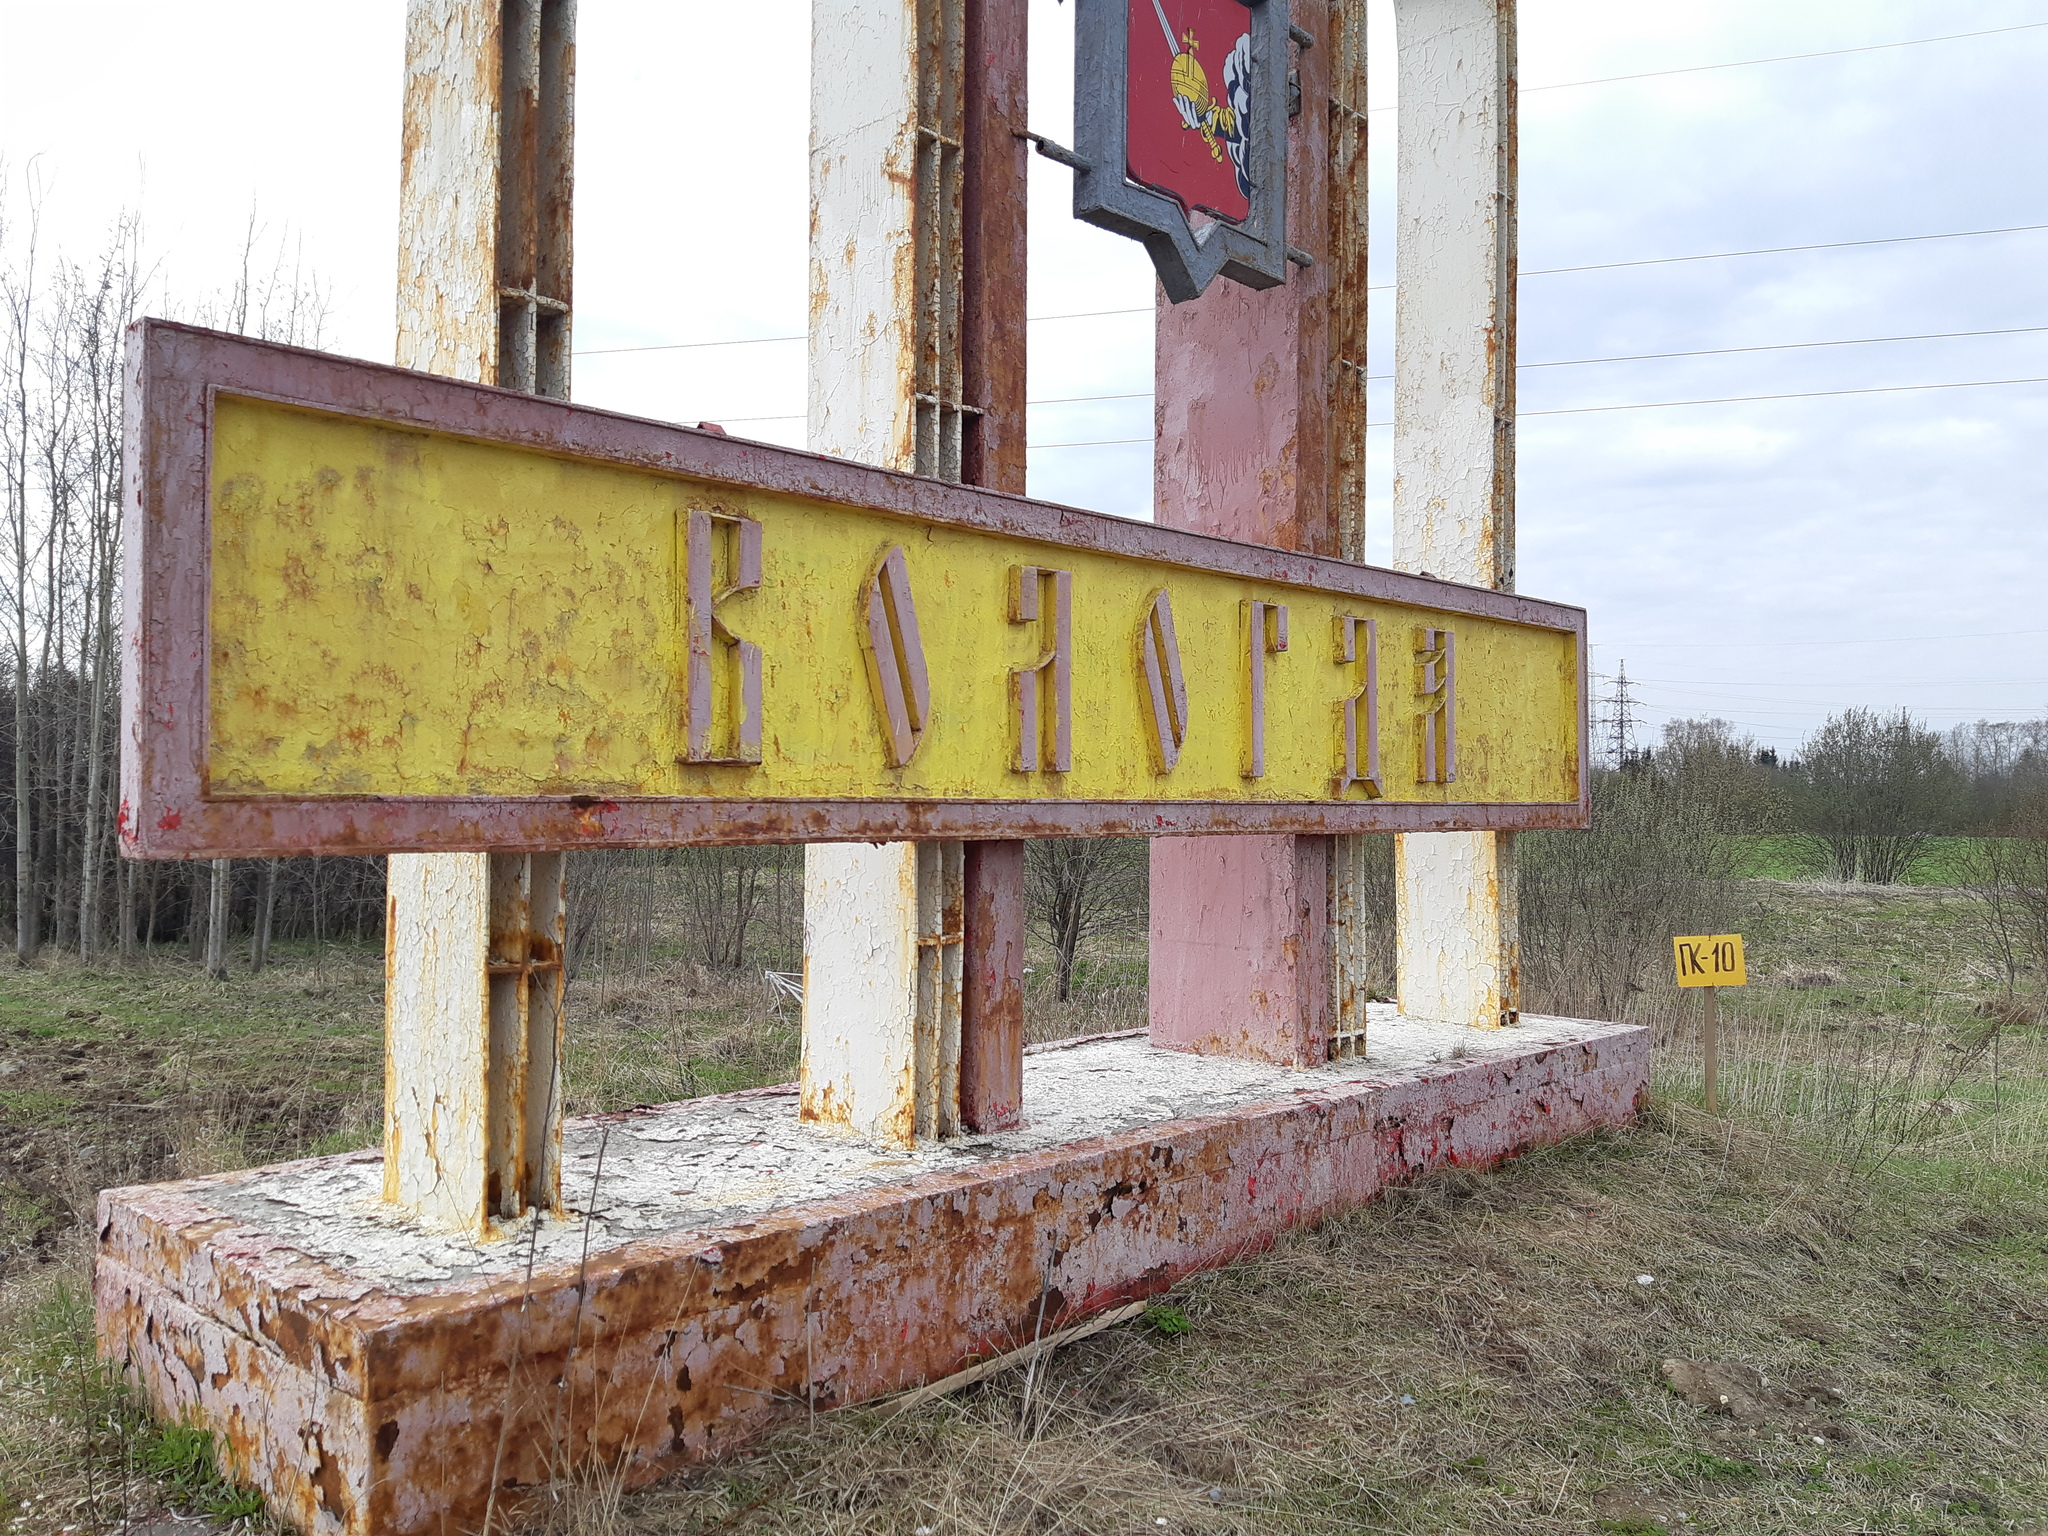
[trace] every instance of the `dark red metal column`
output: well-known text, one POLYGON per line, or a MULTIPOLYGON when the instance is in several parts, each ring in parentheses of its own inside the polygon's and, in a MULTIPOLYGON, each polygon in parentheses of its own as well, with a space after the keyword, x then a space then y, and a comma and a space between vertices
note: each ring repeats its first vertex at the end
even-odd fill
MULTIPOLYGON (((1339 553, 1332 437, 1333 413, 1330 48, 1328 0, 1294 0, 1290 16, 1318 45, 1293 51, 1302 105, 1289 130, 1288 242, 1316 259, 1279 287, 1261 291, 1218 280, 1198 300, 1158 306, 1156 353, 1156 516, 1165 525, 1320 554, 1339 553)), ((1151 854, 1150 1033, 1155 1045, 1309 1067, 1327 1058, 1331 993, 1327 942, 1328 840, 1277 836, 1155 838, 1151 854)))
MULTIPOLYGON (((962 479, 968 483, 1020 494, 1026 490, 1026 202, 1029 143, 1020 136, 1026 129, 1027 0, 967 0, 965 15, 965 127, 962 328, 965 401, 971 409, 963 430, 962 479)), ((961 1121, 970 1130, 993 1132, 1019 1123, 1022 1087, 1025 845, 1020 841, 970 842, 966 849, 960 1092, 961 1121)))
POLYGON ((1022 1111, 1023 975, 1025 941, 1024 878, 1025 844, 1019 840, 969 842, 966 846, 964 874, 964 959, 960 1091, 963 1124, 972 1130, 991 1131, 1017 1125, 1022 1111))

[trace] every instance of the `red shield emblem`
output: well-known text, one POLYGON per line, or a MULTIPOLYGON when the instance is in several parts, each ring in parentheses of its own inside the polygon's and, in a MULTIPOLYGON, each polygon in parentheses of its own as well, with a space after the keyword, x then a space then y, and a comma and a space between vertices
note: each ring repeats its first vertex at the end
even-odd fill
POLYGON ((1241 0, 1128 0, 1127 160, 1130 179, 1173 197, 1185 211, 1199 210, 1232 223, 1243 222, 1250 213, 1249 132, 1252 111, 1250 13, 1241 0))

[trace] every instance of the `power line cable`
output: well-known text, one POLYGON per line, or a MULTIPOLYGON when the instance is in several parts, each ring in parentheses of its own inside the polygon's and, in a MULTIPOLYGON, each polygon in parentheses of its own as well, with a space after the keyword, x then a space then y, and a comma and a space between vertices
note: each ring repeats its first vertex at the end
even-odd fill
MULTIPOLYGON (((1772 344, 1587 358, 1519 363, 1520 368, 1542 368, 1798 350, 1910 342, 1938 339, 1960 339, 2048 332, 2048 326, 2027 326, 1982 330, 1772 344)), ((1392 374, 1367 377, 1375 381, 1390 380, 1392 374)))
MULTIPOLYGON (((1755 59, 1641 72, 1617 76, 1518 87, 1518 95, 1540 92, 1679 75, 1857 54, 1990 36, 2048 27, 2047 21, 1956 34, 1755 59)), ((1370 108, 1373 114, 1397 111, 1396 106, 1370 108)))
MULTIPOLYGON (((2048 223, 1987 229, 1816 243, 1794 246, 1705 253, 1521 271, 1519 277, 1555 275, 1756 256, 1983 237, 2048 229, 2048 223)), ((573 356, 584 357, 806 341, 805 333, 785 335, 577 350, 573 356)), ((1154 313, 1152 305, 1102 311, 1053 314, 1027 317, 1027 324, 1154 313)), ((1394 284, 1370 285, 1368 292, 1392 292, 1394 284)))
MULTIPOLYGON (((783 335, 593 349, 578 349, 572 354, 579 357, 711 348, 773 343, 792 343, 808 340, 807 332, 783 335)), ((1028 323, 1071 320, 1154 313, 1151 306, 1104 311, 1065 313, 1025 317, 1028 323)))
MULTIPOLYGON (((1110 394, 1031 400, 1024 403, 1028 406, 1151 398, 1152 390, 1125 394, 1110 394)), ((806 419, 802 413, 741 418, 727 417, 718 417, 718 424, 723 426, 806 419)))
POLYGON ((1733 397, 1720 397, 1692 400, 1642 402, 1517 412, 1518 418, 1611 412, 1733 403, 1750 403, 1815 398, 2024 385, 2048 383, 2048 376, 2016 379, 1965 381, 1733 397))
MULTIPOLYGON (((2048 376, 2018 379, 1944 382, 1923 384, 1686 400, 1641 402, 1517 412, 1517 419, 1572 414, 1589 414, 1735 403, 1750 403, 1926 391, 2038 384, 2048 384, 2048 376)), ((1152 437, 1135 437, 1122 439, 1094 440, 1027 445, 1029 449, 1042 449, 1114 446, 1154 442, 1152 437)), ((1385 429, 1395 425, 1390 421, 1367 421, 1367 429, 1385 429)))
POLYGON ((1093 440, 1053 443, 1027 444, 1027 452, 1042 449, 1071 448, 1102 446, 1114 446, 1141 443, 1151 444, 1156 440, 1152 437, 1104 440, 1093 440))
MULTIPOLYGON (((1518 363, 1518 368, 1529 369, 1673 359, 1910 342, 1938 339, 1962 339, 2048 332, 2048 326, 2027 326, 1984 330, 1772 344, 1559 360, 1518 363)), ((1152 391, 1129 394, 1072 397, 1062 400, 1033 401, 1028 404, 1077 403, 1095 400, 1150 398, 1152 391)), ((1389 374, 1365 376, 1367 382, 1390 382, 1396 376, 1389 374)))
POLYGON ((1100 401, 1111 401, 1153 398, 1154 391, 1153 390, 1116 394, 1087 395, 1075 397, 1059 397, 1027 401, 1026 406, 1036 406, 1072 403, 1088 403, 1100 401))
MULTIPOLYGON (((1787 395, 1717 395, 1711 399, 1635 399, 1621 406, 1568 406, 1540 412, 1516 412, 1516 421, 1533 416, 1601 416, 1610 412, 1652 412, 1688 406, 1751 406, 1758 401, 1781 399, 1836 399, 1845 395, 1903 395, 1929 389, 1998 389, 2004 385, 2034 385, 2048 382, 2048 375, 2034 379, 1965 379, 1928 385, 1879 385, 1873 389, 1801 389, 1787 395)), ((1151 442, 1151 438, 1091 438, 1082 442, 1031 442, 1032 449, 1113 449, 1129 442, 1151 442)), ((1367 428, 1385 428, 1394 422, 1366 422, 1367 428)))
POLYGON ((1983 237, 2048 229, 2048 223, 1988 229, 1826 242, 1793 246, 1704 253, 1658 258, 1649 258, 1547 269, 1530 269, 1519 272, 1518 276, 1554 275, 1775 254, 1782 254, 1983 237))
POLYGON ((1520 87, 1520 94, 1693 73, 1714 71, 1879 51, 2005 34, 2048 27, 2048 20, 1963 33, 1746 60, 1642 72, 1620 76, 1520 87))
POLYGON ((2025 629, 2014 631, 1912 636, 1891 635, 1867 638, 1838 638, 1818 640, 1778 640, 1759 642, 1593 642, 1595 649, 1693 648, 1698 649, 1769 648, 1918 643, 1985 638, 2004 638, 2048 634, 2048 629, 2025 629))
MULTIPOLYGON (((1774 714, 1799 714, 1811 709, 1858 707, 1848 698, 1838 697, 1827 700, 1807 699, 1769 699, 1732 695, 1711 695, 1683 689, 1654 689, 1653 693, 1660 697, 1674 694, 1711 703, 1732 704, 1755 713, 1774 714)), ((1981 713, 1985 705, 1932 705, 1909 706, 1923 713, 1981 713)), ((1859 691, 1887 689, 1891 686, 1889 680, 1875 680, 1859 691)))
MULTIPOLYGON (((1638 678, 1633 681, 1668 686, 1810 688, 1862 687, 1863 680, 1833 680, 1803 679, 1779 683, 1766 680, 1726 681, 1719 679, 1670 679, 1638 678)), ((1942 687, 2048 686, 2048 679, 1968 679, 1946 678, 1906 679, 1886 677, 1886 687, 1942 687)))

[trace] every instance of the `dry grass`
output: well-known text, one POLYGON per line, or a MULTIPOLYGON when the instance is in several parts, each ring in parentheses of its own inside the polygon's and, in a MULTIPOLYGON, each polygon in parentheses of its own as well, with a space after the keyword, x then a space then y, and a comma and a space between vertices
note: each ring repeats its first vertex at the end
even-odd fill
POLYGON ((567 1110, 573 1115, 658 1103, 790 1081, 796 1076, 801 1044, 800 1007, 777 993, 759 973, 712 972, 700 965, 678 962, 652 968, 638 978, 601 984, 599 977, 583 977, 573 984, 566 1003, 571 1024, 566 1072, 567 1110))
POLYGON ((1034 938, 1027 951, 1026 998, 1026 1040, 1035 1043, 1146 1027, 1148 1018, 1147 965, 1147 935, 1142 929, 1093 936, 1083 948, 1068 998, 1057 996, 1056 967, 1050 949, 1034 938))
MULTIPOLYGON (((1822 889, 1753 881, 1745 890, 1753 988, 1723 997, 1722 1116, 1701 1111, 1695 998, 1652 989, 1630 1005, 1658 1034, 1658 1105, 1642 1125, 1522 1159, 1493 1173, 1436 1178, 1183 1287, 1186 1335, 1129 1324, 1055 1354, 1030 1389, 1014 1374, 889 1420, 858 1408, 795 1422, 745 1455, 627 1495, 600 1476, 564 1485, 516 1529, 572 1536, 738 1533, 1019 1536, 1029 1533, 1571 1532, 1642 1529, 1653 1515, 1728 1534, 2017 1531, 2048 1511, 2048 1037, 2024 999, 2006 1001, 1972 936, 1969 905, 1951 893, 1822 889), (1739 1422, 1673 1396, 1657 1369, 1669 1357, 1753 1365, 1775 1381, 1839 1388, 1834 1404, 1739 1422)), ((80 1213, 100 1183, 194 1171, 371 1139, 376 1123, 377 960, 329 952, 220 988, 171 964, 134 977, 57 966, 0 978, 0 1056, 22 1065, 0 1079, 0 1189, 12 1261, 0 1298, 0 1516, 21 1532, 110 1531, 170 1486, 143 1466, 163 1441, 90 1366, 80 1213)), ((755 974, 718 975, 652 955, 644 966, 584 976, 571 997, 570 1105, 579 1112, 789 1079, 796 1066, 798 1019, 755 974)), ((1098 945, 1065 1004, 1049 996, 1036 963, 1027 1007, 1034 1039, 1143 1024, 1143 940, 1135 935, 1098 945)))
POLYGON ((2048 1308, 2042 1203, 1989 1208, 1892 1178, 1850 1185, 1834 1162, 1746 1125, 1667 1106, 1640 1127, 1535 1155, 1492 1174, 1439 1177, 1188 1285, 1178 1298, 1195 1325, 1185 1336, 1129 1325, 1056 1354, 1036 1383, 1028 1412, 1016 1376, 891 1420, 855 1408, 792 1427, 752 1454, 620 1501, 600 1524, 588 1500, 564 1489, 551 1528, 566 1532, 969 1533, 1585 1532, 1609 1509, 1680 1509, 1703 1529, 1729 1532, 2002 1530, 2010 1525, 1941 1510, 1961 1501, 2032 1519, 2048 1514, 2048 1308), (1841 1407, 1741 1424, 1682 1403, 1663 1385, 1658 1364, 1672 1356, 1753 1364, 1773 1378, 1839 1389, 1841 1407))

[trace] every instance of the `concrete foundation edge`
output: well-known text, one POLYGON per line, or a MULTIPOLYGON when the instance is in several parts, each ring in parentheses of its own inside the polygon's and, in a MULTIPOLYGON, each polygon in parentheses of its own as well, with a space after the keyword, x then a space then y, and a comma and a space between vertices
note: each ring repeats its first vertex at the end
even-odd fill
POLYGON ((127 1371, 159 1415, 212 1428, 236 1473, 264 1491, 274 1514, 317 1536, 447 1536, 479 1531, 494 1478, 505 1503, 555 1475, 604 1464, 635 1485, 738 1447, 789 1416, 857 1403, 923 1382, 1269 1245, 1286 1230, 1360 1205, 1388 1186, 1447 1165, 1479 1166, 1635 1117, 1647 1091, 1650 1045, 1641 1028, 1591 1024, 1580 1041, 1515 1055, 1320 1086, 1226 1114, 1181 1120, 789 1209, 766 1219, 639 1240, 592 1257, 582 1286, 572 1265, 403 1293, 339 1273, 207 1208, 205 1179, 103 1193, 95 1290, 101 1354, 127 1371))

